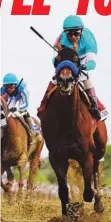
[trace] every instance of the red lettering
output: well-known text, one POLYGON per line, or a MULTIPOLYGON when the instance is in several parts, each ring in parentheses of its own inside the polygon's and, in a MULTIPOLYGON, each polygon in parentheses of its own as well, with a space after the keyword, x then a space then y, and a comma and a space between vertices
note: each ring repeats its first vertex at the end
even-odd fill
POLYGON ((86 15, 87 13, 88 6, 89 2, 89 0, 79 0, 77 11, 77 13, 75 14, 80 15, 86 15))
POLYGON ((25 0, 14 0, 12 8, 11 15, 30 15, 31 7, 32 6, 27 5, 23 5, 23 1, 25 0))
POLYGON ((105 0, 100 0, 102 1, 96 0, 95 1, 95 8, 98 14, 105 16, 111 15, 111 0, 109 0, 109 4, 106 6, 104 6, 104 4, 105 0))
MULTIPOLYGON (((42 5, 44 4, 44 0, 34 0, 33 7, 30 5, 23 5, 24 0, 13 0, 13 4, 12 8, 11 15, 30 15, 30 13, 33 15, 49 15, 51 6, 49 5, 42 5), (32 12, 31 13, 31 8, 32 8, 32 12)), ((106 16, 111 15, 111 0, 109 0, 109 2, 106 7, 105 5, 105 0, 95 0, 94 3, 95 9, 99 15, 106 16)), ((86 15, 87 13, 88 6, 89 2, 89 0, 79 0, 78 5, 77 11, 76 14, 79 15, 86 15)), ((3 0, 0 0, 0 6, 1 8, 2 1, 3 0)))
MULTIPOLYGON (((31 6, 27 5, 23 5, 24 0, 14 0, 12 8, 11 15, 30 15, 30 14, 31 10, 31 6)), ((50 9, 51 6, 49 5, 43 5, 44 1, 45 0, 34 0, 32 11, 31 15, 32 14, 33 15, 49 15, 50 9)), ((3 0, 0 0, 1 1, 3 0)))
POLYGON ((1 8, 2 1, 3 0, 0 0, 0 6, 1 8))
POLYGON ((44 1, 45 0, 35 0, 33 4, 33 6, 32 13, 30 14, 35 15, 49 15, 50 9, 51 6, 47 5, 43 5, 44 1))

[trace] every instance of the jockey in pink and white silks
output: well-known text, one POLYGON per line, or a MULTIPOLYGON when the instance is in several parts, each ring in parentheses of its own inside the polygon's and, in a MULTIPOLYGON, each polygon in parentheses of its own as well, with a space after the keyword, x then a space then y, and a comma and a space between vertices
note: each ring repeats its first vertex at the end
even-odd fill
MULTIPOLYGON (((95 89, 90 78, 92 74, 92 70, 94 70, 96 66, 97 45, 95 38, 92 32, 87 28, 85 28, 83 22, 79 16, 73 15, 69 15, 71 16, 66 17, 63 23, 63 30, 59 37, 57 39, 54 45, 56 49, 60 50, 65 47, 73 49, 76 51, 80 59, 80 63, 82 67, 82 68, 87 74, 87 76, 81 74, 80 79, 83 83, 85 89, 92 99, 94 101, 92 109, 92 113, 95 118, 102 121, 106 119, 108 116, 108 112, 101 102, 98 99, 95 92, 95 89)), ((53 78, 48 87, 47 92, 52 88, 55 86, 56 82, 53 78)), ((45 108, 44 106, 45 102, 43 98, 40 108, 38 109, 38 113, 44 110, 45 108)), ((54 63, 55 58, 54 56, 53 63, 54 63)))
POLYGON ((39 135, 40 131, 40 130, 34 122, 27 111, 27 110, 29 103, 28 91, 26 87, 26 84, 23 82, 21 82, 20 86, 19 83, 20 82, 17 78, 15 74, 11 73, 8 73, 4 76, 3 81, 3 86, 1 88, 1 96, 4 98, 8 105, 8 108, 13 112, 18 115, 20 114, 18 113, 25 113, 24 117, 26 121, 32 130, 36 131, 39 135), (19 87, 16 86, 18 86, 19 84, 19 87))

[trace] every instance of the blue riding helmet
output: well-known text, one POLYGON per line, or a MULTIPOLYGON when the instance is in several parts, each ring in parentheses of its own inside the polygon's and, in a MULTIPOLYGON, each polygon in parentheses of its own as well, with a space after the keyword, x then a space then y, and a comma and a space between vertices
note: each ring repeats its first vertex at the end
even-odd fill
POLYGON ((18 82, 18 80, 15 74, 11 73, 7 73, 4 77, 3 79, 3 83, 4 85, 9 84, 17 84, 18 82))
POLYGON ((69 15, 71 16, 67 16, 64 21, 63 23, 63 27, 64 31, 66 30, 83 29, 84 28, 84 24, 80 17, 76 15, 69 15))

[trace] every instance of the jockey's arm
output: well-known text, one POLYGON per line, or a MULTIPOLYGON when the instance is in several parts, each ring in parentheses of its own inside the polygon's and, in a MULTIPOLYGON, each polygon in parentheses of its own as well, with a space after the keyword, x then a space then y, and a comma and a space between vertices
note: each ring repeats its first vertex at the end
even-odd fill
POLYGON ((2 86, 0 89, 0 97, 1 95, 6 102, 8 101, 8 94, 6 92, 5 88, 2 86))
POLYGON ((6 93, 5 92, 2 96, 5 101, 7 102, 8 100, 8 94, 6 93))
POLYGON ((54 46, 55 50, 53 50, 53 57, 52 62, 54 66, 55 59, 58 54, 56 50, 60 51, 58 50, 62 49, 62 47, 60 43, 60 35, 56 40, 54 46))
MULTIPOLYGON (((54 45, 54 46, 59 52, 62 48, 60 41, 61 37, 62 36, 59 36, 56 40, 55 44, 54 45)), ((55 49, 54 51, 56 52, 55 49)))
POLYGON ((21 102, 22 104, 21 105, 19 104, 18 110, 22 112, 28 108, 28 96, 26 91, 25 89, 22 93, 21 91, 21 102))
MULTIPOLYGON (((85 60, 85 63, 84 63, 86 67, 86 71, 94 70, 96 66, 96 54, 92 52, 88 52, 86 55, 84 62, 85 60)), ((82 62, 82 64, 83 64, 83 63, 82 62)))
POLYGON ((86 65, 86 71, 94 70, 96 66, 96 56, 98 51, 97 44, 96 40, 93 34, 89 29, 85 28, 83 32, 83 36, 81 40, 81 45, 82 43, 84 47, 85 44, 86 46, 85 52, 86 51, 84 56, 85 58, 85 63, 82 63, 86 65))

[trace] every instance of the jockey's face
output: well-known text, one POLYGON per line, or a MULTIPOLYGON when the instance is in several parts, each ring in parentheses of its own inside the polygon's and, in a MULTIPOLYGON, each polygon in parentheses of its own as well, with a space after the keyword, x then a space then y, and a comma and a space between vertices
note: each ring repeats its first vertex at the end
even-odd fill
POLYGON ((6 84, 5 87, 8 93, 11 94, 15 91, 16 85, 17 84, 6 84))
POLYGON ((74 30, 68 30, 70 31, 66 31, 67 36, 69 40, 73 43, 75 43, 76 41, 76 43, 80 40, 82 32, 82 30, 76 30, 78 31, 74 30))

